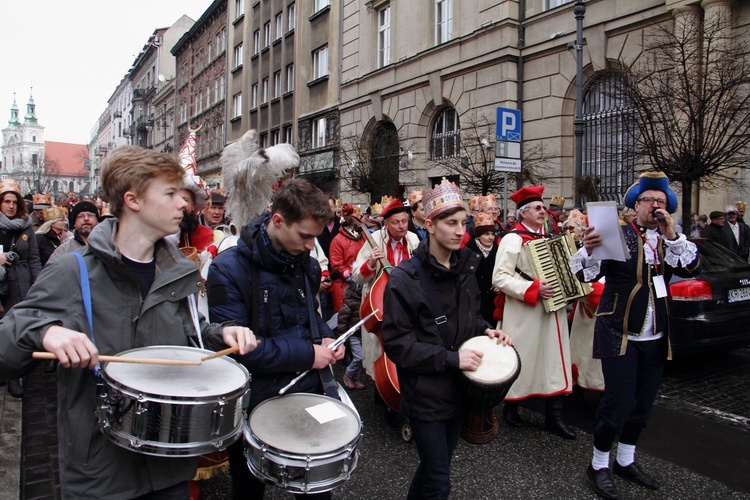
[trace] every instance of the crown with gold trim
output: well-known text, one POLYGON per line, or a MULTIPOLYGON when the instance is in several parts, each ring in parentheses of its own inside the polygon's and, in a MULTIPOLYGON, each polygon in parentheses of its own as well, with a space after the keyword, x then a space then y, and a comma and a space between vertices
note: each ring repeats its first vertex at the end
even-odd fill
POLYGON ((588 221, 587 216, 583 214, 580 210, 574 208, 569 214, 566 223, 570 223, 574 224, 579 227, 585 229, 588 225, 588 221))
POLYGON ((21 193, 21 189, 19 183, 12 179, 8 179, 0 182, 0 195, 9 192, 13 192, 17 194, 20 199, 22 197, 21 193))
POLYGON ((370 215, 373 217, 378 216, 382 211, 383 204, 382 206, 381 204, 376 202, 370 206, 370 215))
POLYGON ((52 206, 51 208, 43 210, 44 218, 45 222, 48 221, 60 219, 66 219, 68 215, 68 211, 64 208, 59 206, 52 206))
POLYGON ((473 211, 479 210, 482 196, 476 195, 473 196, 468 199, 468 205, 470 210, 473 211))
POLYGON ((734 204, 738 209, 739 210, 746 210, 746 203, 742 201, 738 201, 734 204))
POLYGON ((426 191, 423 198, 425 215, 425 219, 431 219, 452 208, 464 208, 464 206, 461 192, 455 183, 449 181, 444 177, 441 183, 426 191))
POLYGON ((50 208, 53 204, 51 194, 37 193, 33 195, 33 210, 41 210, 50 208))
POLYGON ((475 224, 475 228, 478 228, 490 226, 494 227, 495 224, 493 216, 491 214, 484 212, 478 212, 474 217, 475 224))
POLYGON ((479 209, 484 210, 487 208, 498 208, 495 195, 491 193, 487 195, 480 198, 480 204, 479 209))
POLYGON ((408 197, 409 205, 413 206, 423 200, 423 191, 421 190, 416 190, 410 192, 408 197))
POLYGON ((380 204, 384 207, 388 205, 396 199, 392 196, 388 195, 383 195, 381 198, 380 204))
POLYGON ((563 197, 553 196, 552 195, 550 202, 550 208, 563 208, 565 203, 565 199, 563 197))

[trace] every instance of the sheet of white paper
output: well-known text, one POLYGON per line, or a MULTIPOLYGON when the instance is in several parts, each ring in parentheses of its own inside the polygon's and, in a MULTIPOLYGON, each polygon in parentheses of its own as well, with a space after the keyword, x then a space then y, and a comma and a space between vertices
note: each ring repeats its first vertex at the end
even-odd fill
POLYGON ((346 417, 346 414, 335 404, 331 402, 322 403, 305 409, 312 416, 321 424, 341 418, 346 417))
POLYGON ((610 259, 608 260, 624 261, 629 258, 629 252, 622 233, 616 202, 610 201, 608 202, 590 202, 586 204, 589 226, 593 226, 595 230, 601 237, 602 245, 593 249, 592 253, 592 257, 601 260, 610 259))

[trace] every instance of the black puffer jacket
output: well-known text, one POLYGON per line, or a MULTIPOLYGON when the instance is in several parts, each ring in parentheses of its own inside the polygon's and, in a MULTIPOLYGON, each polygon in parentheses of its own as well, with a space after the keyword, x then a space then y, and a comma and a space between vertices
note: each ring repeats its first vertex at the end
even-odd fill
POLYGON ((427 251, 430 237, 421 242, 412 259, 404 261, 391 272, 384 300, 383 340, 386 353, 397 365, 401 394, 401 415, 427 421, 444 420, 460 416, 463 411, 463 399, 458 378, 459 366, 458 348, 468 339, 484 333, 489 326, 480 314, 480 296, 475 276, 479 261, 479 254, 464 248, 452 254, 450 270, 439 264, 427 251), (436 312, 431 307, 412 261, 418 258, 428 273, 431 285, 447 319, 448 339, 442 336, 435 322, 436 312))

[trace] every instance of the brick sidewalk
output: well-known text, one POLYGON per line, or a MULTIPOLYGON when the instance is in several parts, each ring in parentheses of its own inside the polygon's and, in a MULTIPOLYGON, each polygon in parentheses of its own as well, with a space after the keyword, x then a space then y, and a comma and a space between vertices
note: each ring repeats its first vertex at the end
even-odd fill
POLYGON ((8 393, 6 387, 0 387, 0 500, 18 499, 20 475, 20 458, 22 418, 22 400, 14 398, 8 393))

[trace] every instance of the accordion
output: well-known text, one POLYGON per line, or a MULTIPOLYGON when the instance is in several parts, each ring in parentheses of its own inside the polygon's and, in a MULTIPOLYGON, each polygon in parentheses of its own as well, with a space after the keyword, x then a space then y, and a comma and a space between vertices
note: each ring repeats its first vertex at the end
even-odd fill
POLYGON ((572 233, 561 236, 547 239, 532 240, 524 245, 533 269, 535 277, 546 282, 554 290, 552 298, 542 300, 546 312, 553 312, 559 310, 575 299, 586 296, 592 291, 592 287, 588 284, 580 282, 570 267, 570 259, 572 254, 577 251, 572 233))

